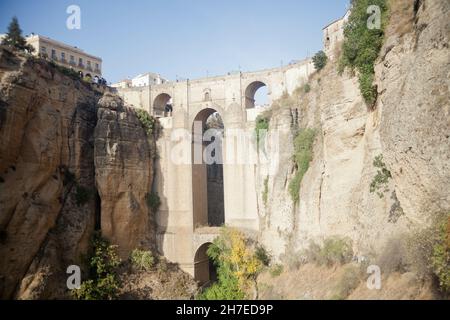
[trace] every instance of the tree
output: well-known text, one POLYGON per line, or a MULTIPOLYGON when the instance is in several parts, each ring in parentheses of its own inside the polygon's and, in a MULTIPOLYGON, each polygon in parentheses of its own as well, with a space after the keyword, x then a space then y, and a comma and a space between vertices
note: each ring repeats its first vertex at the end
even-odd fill
POLYGON ((31 45, 27 44, 25 39, 22 35, 22 31, 19 25, 19 23, 17 17, 13 17, 11 22, 8 27, 8 31, 3 40, 1 44, 13 47, 23 51, 29 51, 27 52, 31 53, 35 50, 34 49, 31 45))
POLYGON ((325 53, 326 52, 320 51, 314 55, 313 60, 314 66, 316 70, 320 70, 324 68, 327 63, 328 58, 327 57, 325 53))

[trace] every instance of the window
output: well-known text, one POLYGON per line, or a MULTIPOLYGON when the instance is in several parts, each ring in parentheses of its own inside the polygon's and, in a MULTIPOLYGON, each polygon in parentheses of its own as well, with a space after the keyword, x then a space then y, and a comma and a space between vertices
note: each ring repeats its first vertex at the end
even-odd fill
POLYGON ((83 66, 83 59, 81 58, 79 58, 79 66, 83 66))
POLYGON ((56 60, 57 59, 56 54, 56 50, 54 49, 53 48, 51 52, 53 53, 51 53, 52 57, 52 59, 56 60))
POLYGON ((99 65, 100 64, 96 63, 96 70, 99 70, 99 65))
POLYGON ((63 52, 61 52, 61 59, 64 60, 65 60, 65 53, 63 52))
POLYGON ((73 62, 75 61, 74 57, 72 54, 70 57, 70 61, 73 62))
POLYGON ((87 61, 87 65, 90 66, 91 66, 91 61, 87 61))
POLYGON ((41 50, 43 53, 46 53, 46 48, 47 47, 43 46, 42 45, 41 50))

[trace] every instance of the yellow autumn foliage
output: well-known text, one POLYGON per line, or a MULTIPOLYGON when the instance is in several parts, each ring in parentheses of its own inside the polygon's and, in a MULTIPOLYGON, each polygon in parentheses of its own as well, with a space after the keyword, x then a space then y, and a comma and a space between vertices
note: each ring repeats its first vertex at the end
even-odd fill
POLYGON ((249 245, 243 233, 235 229, 224 229, 223 235, 228 245, 229 250, 223 250, 221 258, 232 266, 233 273, 239 281, 240 286, 244 289, 248 287, 250 281, 255 277, 262 267, 262 263, 256 256, 253 247, 249 245))

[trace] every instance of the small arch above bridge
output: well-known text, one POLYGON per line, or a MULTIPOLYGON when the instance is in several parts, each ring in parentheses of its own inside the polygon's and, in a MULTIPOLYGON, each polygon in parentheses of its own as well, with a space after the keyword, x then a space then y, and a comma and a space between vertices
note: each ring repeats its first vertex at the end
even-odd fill
POLYGON ((255 107, 255 103, 256 99, 255 98, 257 91, 264 87, 268 88, 268 87, 264 82, 260 81, 255 81, 251 83, 250 83, 245 90, 245 105, 246 109, 250 109, 255 107))
POLYGON ((169 94, 165 93, 160 93, 162 94, 157 95, 153 102, 153 112, 155 116, 165 116, 166 112, 169 107, 172 108, 172 98, 169 94))

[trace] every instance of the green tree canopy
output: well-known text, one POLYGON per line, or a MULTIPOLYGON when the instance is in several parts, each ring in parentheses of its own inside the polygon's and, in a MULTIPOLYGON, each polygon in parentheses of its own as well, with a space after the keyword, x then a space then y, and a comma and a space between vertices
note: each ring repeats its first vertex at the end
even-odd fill
POLYGON ((313 60, 314 66, 316 70, 320 70, 324 68, 327 63, 328 58, 324 51, 319 51, 314 55, 313 60))
POLYGON ((13 17, 11 22, 8 27, 8 31, 4 38, 3 39, 1 44, 13 47, 23 51, 33 52, 34 50, 33 46, 28 45, 25 39, 22 35, 22 31, 19 24, 17 17, 13 17))

